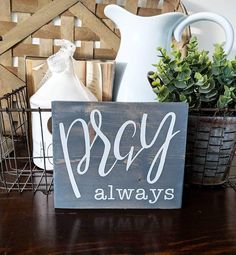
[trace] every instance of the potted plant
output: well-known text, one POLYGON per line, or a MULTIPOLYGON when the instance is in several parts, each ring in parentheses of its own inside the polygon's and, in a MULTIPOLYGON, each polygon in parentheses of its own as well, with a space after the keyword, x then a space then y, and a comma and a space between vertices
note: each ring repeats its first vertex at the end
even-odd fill
POLYGON ((197 184, 209 185, 220 184, 224 183, 227 179, 231 162, 235 151, 236 132, 236 59, 228 60, 221 45, 217 44, 213 54, 212 61, 209 57, 207 51, 198 49, 198 43, 196 37, 192 37, 187 45, 187 52, 185 57, 177 47, 172 46, 171 54, 168 54, 166 49, 158 48, 160 60, 154 65, 156 68, 155 72, 149 72, 148 78, 154 92, 156 93, 158 102, 185 102, 189 104, 189 112, 188 131, 186 161, 186 181, 197 184))

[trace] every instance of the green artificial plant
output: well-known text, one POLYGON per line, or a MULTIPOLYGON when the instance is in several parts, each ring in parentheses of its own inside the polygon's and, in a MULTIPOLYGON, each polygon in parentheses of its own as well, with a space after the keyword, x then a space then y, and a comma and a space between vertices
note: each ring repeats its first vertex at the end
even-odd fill
POLYGON ((153 65, 157 68, 155 72, 149 72, 149 80, 159 102, 187 102, 190 108, 218 108, 222 109, 227 108, 234 108, 236 103, 236 58, 233 60, 228 60, 221 45, 217 44, 215 47, 212 60, 208 57, 208 52, 204 50, 200 51, 198 48, 198 43, 196 37, 192 37, 187 45, 187 52, 186 57, 177 47, 173 46, 172 47, 171 55, 167 54, 167 50, 163 48, 158 48, 159 55, 160 59, 158 63, 153 65))

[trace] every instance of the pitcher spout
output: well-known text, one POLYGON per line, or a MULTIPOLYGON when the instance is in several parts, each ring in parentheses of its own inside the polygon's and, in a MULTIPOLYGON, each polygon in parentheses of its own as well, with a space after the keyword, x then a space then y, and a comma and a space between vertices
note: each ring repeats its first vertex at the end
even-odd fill
POLYGON ((121 29, 126 26, 127 26, 127 19, 135 15, 131 13, 126 10, 118 5, 112 4, 108 5, 107 5, 104 10, 104 14, 117 25, 119 29, 121 29))

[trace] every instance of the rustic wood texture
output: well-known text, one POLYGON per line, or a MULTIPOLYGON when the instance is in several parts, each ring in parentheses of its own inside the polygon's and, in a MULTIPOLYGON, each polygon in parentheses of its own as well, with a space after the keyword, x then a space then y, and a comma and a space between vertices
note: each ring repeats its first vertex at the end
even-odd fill
MULTIPOLYGON (((2 37, 0 44, 0 63, 5 70, 4 71, 11 80, 17 75, 20 79, 18 84, 25 80, 25 56, 42 57, 47 57, 56 52, 59 48, 55 43, 54 39, 67 39, 77 43, 75 58, 80 59, 115 59, 120 40, 119 36, 119 32, 113 23, 105 17, 104 12, 105 5, 113 3, 117 4, 117 0, 103 0, 98 3, 94 0, 34 0, 1 0, 0 17, 0 34, 2 37), (59 16, 59 24, 54 24, 53 19, 59 16), (18 65, 13 64, 13 58, 17 58, 18 65), (95 42, 100 42, 100 46, 96 46, 95 42), (12 12, 16 18, 12 20, 12 12), (79 25, 75 21, 80 20, 79 25), (33 41, 37 39, 37 44, 33 41)), ((158 5, 156 0, 149 0, 140 5, 140 1, 136 0, 126 0, 123 7, 135 14, 150 16, 169 11, 175 11, 180 4, 180 0, 166 0, 164 6, 158 10, 158 5)), ((11 85, 5 85, 6 90, 1 90, 1 95, 11 90, 11 85)), ((0 72, 1 81, 7 82, 0 72)))
POLYGON ((45 5, 36 12, 30 17, 21 22, 17 26, 6 33, 6 34, 2 35, 2 41, 0 44, 0 54, 4 53, 6 51, 16 44, 24 39, 41 27, 45 24, 52 20, 55 17, 60 14, 78 1, 79 0, 66 0, 68 1, 60 0, 57 0, 45 5))
MULTIPOLYGON (((99 101, 112 101, 112 93, 113 83, 115 68, 115 64, 114 60, 109 61, 91 60, 85 60, 87 61, 81 60, 83 61, 73 61, 73 66, 76 74, 80 81, 92 91, 99 91, 98 93, 94 93, 96 97, 97 97, 99 101), (92 85, 93 89, 88 83, 88 79, 92 85), (94 67, 98 65, 99 71, 94 67)), ((41 85, 41 81, 47 73, 48 67, 45 58, 26 57, 26 81, 28 89, 28 97, 32 96, 39 88, 42 84, 41 85)))
POLYGON ((2 94, 3 90, 4 92, 8 91, 8 88, 11 87, 12 89, 16 89, 16 88, 24 85, 24 81, 20 79, 15 75, 8 71, 4 66, 0 65, 0 89, 1 87, 0 93, 2 94))
POLYGON ((74 211, 69 210, 55 210, 53 206, 53 195, 46 196, 40 192, 34 194, 30 192, 18 193, 12 193, 8 195, 0 195, 0 215, 1 221, 0 230, 0 253, 20 255, 27 254, 43 254, 60 255, 69 254, 94 255, 103 254, 136 255, 140 254, 151 255, 236 255, 236 192, 231 188, 212 188, 208 189, 202 188, 184 188, 183 208, 179 210, 81 210, 74 211))
POLYGON ((148 103, 76 102, 53 102, 52 106, 54 175, 54 202, 55 208, 75 208, 79 209, 98 208, 113 208, 127 209, 133 208, 172 209, 181 207, 184 169, 185 150, 187 126, 188 106, 182 103, 170 103, 166 104, 148 103), (65 149, 62 131, 62 124, 65 129, 65 133, 68 141, 65 149), (150 142, 150 147, 144 146, 143 140, 150 142), (143 123, 144 113, 147 117, 147 122, 143 123), (169 122, 173 122, 174 128, 172 131, 169 122), (160 194, 153 199, 153 192, 160 194), (163 147, 168 148, 164 157, 164 151, 163 147), (83 127, 75 122, 83 123, 83 127), (89 144, 90 150, 84 145, 89 144), (160 162, 164 162, 163 169, 160 162), (168 139, 172 140, 169 144, 168 139), (128 126, 132 123, 132 127, 128 126))
MULTIPOLYGON (((4 34, 6 32, 13 27, 9 27, 8 24, 11 24, 11 14, 10 1, 8 0, 3 0, 1 1, 0 16, 0 20, 4 23, 0 25, 1 27, 1 29, 6 30, 2 32, 4 33, 0 33, 0 35, 4 34)), ((7 66, 11 66, 12 62, 11 54, 11 50, 7 51, 5 54, 0 55, 0 64, 6 65, 7 66)))

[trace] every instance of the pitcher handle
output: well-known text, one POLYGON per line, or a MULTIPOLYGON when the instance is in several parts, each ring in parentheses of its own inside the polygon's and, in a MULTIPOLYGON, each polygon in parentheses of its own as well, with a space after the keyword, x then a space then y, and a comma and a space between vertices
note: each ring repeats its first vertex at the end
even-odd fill
POLYGON ((197 21, 211 21, 215 22, 220 25, 223 29, 225 33, 226 38, 226 42, 224 46, 223 47, 225 51, 226 54, 230 54, 229 53, 232 48, 234 41, 234 31, 232 26, 230 22, 224 17, 220 15, 214 13, 208 12, 200 12, 188 16, 177 25, 174 31, 174 36, 177 42, 180 42, 183 31, 185 27, 197 21))

